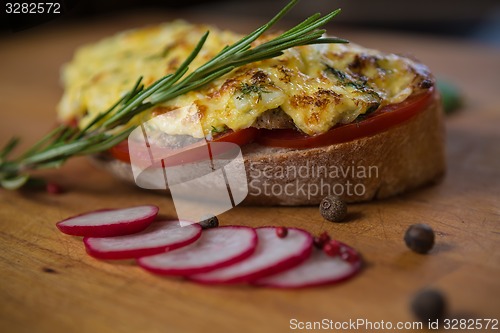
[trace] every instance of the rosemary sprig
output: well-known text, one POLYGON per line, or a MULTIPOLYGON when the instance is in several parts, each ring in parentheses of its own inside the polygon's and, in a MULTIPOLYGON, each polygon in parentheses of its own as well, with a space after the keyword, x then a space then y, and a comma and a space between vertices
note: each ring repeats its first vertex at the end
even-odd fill
POLYGON ((19 142, 17 138, 10 140, 0 152, 0 187, 15 189, 24 185, 29 178, 30 171, 61 166, 68 158, 105 151, 127 138, 134 127, 128 124, 133 117, 154 106, 201 87, 243 65, 279 56, 288 48, 304 45, 326 43, 346 43, 343 39, 322 37, 326 30, 320 28, 336 16, 341 10, 336 10, 322 17, 318 12, 297 25, 273 39, 252 48, 251 44, 285 15, 300 0, 291 0, 281 11, 268 22, 232 45, 224 47, 216 56, 187 75, 190 65, 203 47, 209 33, 208 31, 203 35, 194 49, 188 57, 174 73, 165 76, 146 88, 142 83, 141 77, 128 93, 107 110, 99 114, 83 129, 62 125, 49 133, 36 144, 20 156, 10 160, 9 156, 19 142))

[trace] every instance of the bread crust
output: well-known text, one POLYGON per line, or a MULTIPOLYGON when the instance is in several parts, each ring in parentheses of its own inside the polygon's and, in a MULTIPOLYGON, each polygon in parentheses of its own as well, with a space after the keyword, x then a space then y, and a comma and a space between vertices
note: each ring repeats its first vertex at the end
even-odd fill
MULTIPOLYGON (((351 203, 387 198, 416 188, 440 179, 445 171, 445 155, 443 113, 439 98, 436 93, 430 104, 423 110, 408 120, 375 135, 324 147, 305 149, 297 149, 265 147, 254 143, 242 147, 249 188, 249 193, 243 203, 251 205, 283 205, 290 206, 319 204, 322 198, 329 194, 336 195, 351 203)), ((119 178, 134 183, 130 165, 105 155, 94 155, 93 161, 119 178)))
POLYGON ((445 158, 444 131, 441 104, 437 96, 431 102, 424 110, 405 122, 375 135, 328 146, 301 150, 268 148, 253 144, 243 148, 247 172, 249 171, 249 193, 245 203, 260 205, 309 205, 318 204, 328 194, 336 195, 351 203, 387 198, 416 188, 439 179, 445 173, 445 158), (287 183, 294 196, 277 190, 273 194, 272 188, 283 188, 287 183), (277 170, 273 175, 281 176, 278 169, 293 170, 290 172, 283 172, 283 177, 266 177, 273 173, 269 168, 277 170), (264 180, 268 183, 267 188, 271 195, 263 194, 264 180), (258 179, 252 176, 253 169, 253 176, 262 176, 258 179))

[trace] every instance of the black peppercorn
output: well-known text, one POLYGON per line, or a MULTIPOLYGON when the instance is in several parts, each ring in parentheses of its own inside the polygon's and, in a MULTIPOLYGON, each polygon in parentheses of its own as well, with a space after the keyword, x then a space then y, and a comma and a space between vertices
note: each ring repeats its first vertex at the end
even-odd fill
POLYGON ((344 201, 339 198, 335 196, 327 196, 321 201, 320 206, 320 212, 323 217, 327 220, 333 222, 342 222, 346 218, 347 214, 347 205, 344 201))
POLYGON ((431 250, 434 244, 434 240, 435 238, 433 229, 429 226, 425 224, 414 224, 409 227, 406 232, 404 238, 406 245, 412 250, 418 253, 424 254, 431 250))
POLYGON ((199 222, 199 223, 203 230, 204 229, 215 228, 219 226, 219 222, 217 217, 215 215, 204 220, 199 222))
POLYGON ((436 290, 425 290, 419 292, 413 299, 411 303, 411 309, 416 317, 416 318, 425 323, 430 322, 428 321, 434 322, 437 320, 441 319, 445 316, 446 308, 446 302, 445 298, 442 293, 436 290))

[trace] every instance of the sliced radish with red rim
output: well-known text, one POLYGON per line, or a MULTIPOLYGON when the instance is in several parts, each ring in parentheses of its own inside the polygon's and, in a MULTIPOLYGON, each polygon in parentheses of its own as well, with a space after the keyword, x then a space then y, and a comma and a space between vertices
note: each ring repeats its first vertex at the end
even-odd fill
POLYGON ((182 276, 208 272, 215 269, 233 264, 245 259, 253 253, 257 245, 257 235, 254 229, 248 227, 238 226, 225 226, 212 229, 204 230, 200 238, 194 243, 180 249, 165 253, 144 257, 138 259, 138 264, 145 269, 157 274, 182 276))
POLYGON ((287 271, 254 281, 255 285, 279 288, 302 288, 337 283, 350 278, 360 271, 362 261, 359 255, 353 248, 341 243, 341 249, 339 255, 334 257, 330 256, 323 251, 315 248, 310 258, 305 261, 301 264, 287 271))
POLYGON ((155 219, 158 213, 158 207, 151 205, 145 205, 128 208, 120 209, 104 209, 86 213, 65 219, 56 224, 57 228, 62 232, 69 235, 95 237, 108 237, 124 235, 135 233, 143 230, 155 219))
POLYGON ((256 229, 259 241, 257 248, 254 254, 245 260, 230 266, 212 271, 208 273, 189 276, 188 278, 199 283, 214 284, 226 284, 233 283, 248 282, 295 267, 307 259, 312 251, 313 237, 307 232, 303 230, 294 228, 289 228, 286 237, 282 238, 278 236, 275 227, 264 227, 256 229))
POLYGON ((162 253, 168 250, 173 250, 190 244, 196 241, 201 235, 201 226, 197 224, 189 224, 181 227, 181 221, 159 221, 153 223, 143 231, 134 234, 121 236, 100 238, 94 237, 87 237, 83 239, 87 252, 94 257, 101 259, 128 259, 157 254, 162 253))

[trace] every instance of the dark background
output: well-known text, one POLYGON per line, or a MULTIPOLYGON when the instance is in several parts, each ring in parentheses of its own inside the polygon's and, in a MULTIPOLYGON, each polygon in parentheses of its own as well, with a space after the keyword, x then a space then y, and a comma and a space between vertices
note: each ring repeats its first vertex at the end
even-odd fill
MULTIPOLYGON (((299 20, 316 11, 325 13, 337 8, 342 8, 342 14, 335 18, 335 24, 353 28, 403 31, 471 39, 500 46, 500 1, 496 0, 422 0, 416 1, 388 0, 303 0, 286 16, 292 20, 299 20)), ((266 19, 275 13, 286 4, 287 0, 257 0, 251 1, 207 0, 144 0, 62 0, 64 14, 51 16, 33 15, 6 15, 2 20, 3 34, 18 33, 50 20, 51 25, 58 24, 63 25, 71 22, 89 20, 143 10, 152 10, 160 12, 184 12, 236 16, 236 15, 266 19)), ((2 8, 5 3, 10 1, 2 1, 2 8)))

